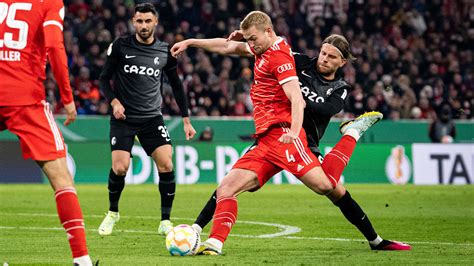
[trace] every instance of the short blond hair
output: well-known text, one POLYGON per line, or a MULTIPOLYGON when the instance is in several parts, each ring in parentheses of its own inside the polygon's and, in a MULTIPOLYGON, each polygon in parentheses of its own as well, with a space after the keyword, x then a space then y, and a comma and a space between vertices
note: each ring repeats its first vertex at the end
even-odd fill
POLYGON ((273 29, 273 27, 271 19, 266 13, 259 11, 252 11, 246 16, 240 24, 241 31, 242 30, 248 30, 250 27, 255 26, 260 30, 264 30, 269 27, 273 29))

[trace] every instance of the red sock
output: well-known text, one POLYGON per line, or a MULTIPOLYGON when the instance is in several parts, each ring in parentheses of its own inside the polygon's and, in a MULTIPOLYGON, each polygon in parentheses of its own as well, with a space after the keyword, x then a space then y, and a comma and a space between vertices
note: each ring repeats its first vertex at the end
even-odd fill
POLYGON ((55 195, 57 208, 60 221, 66 231, 71 250, 72 252, 73 258, 84 256, 88 254, 86 243, 84 223, 82 213, 77 196, 76 191, 73 187, 70 187, 55 191, 55 195))
POLYGON ((329 179, 335 188, 337 184, 344 169, 347 165, 349 160, 356 145, 356 141, 353 137, 348 135, 344 135, 341 139, 331 151, 324 158, 322 165, 323 170, 329 179))
POLYGON ((211 231, 210 238, 214 238, 220 240, 218 241, 224 242, 229 234, 233 225, 236 222, 238 206, 236 197, 227 197, 225 198, 221 198, 217 199, 216 204, 217 202, 215 213, 213 219, 213 225, 211 231))

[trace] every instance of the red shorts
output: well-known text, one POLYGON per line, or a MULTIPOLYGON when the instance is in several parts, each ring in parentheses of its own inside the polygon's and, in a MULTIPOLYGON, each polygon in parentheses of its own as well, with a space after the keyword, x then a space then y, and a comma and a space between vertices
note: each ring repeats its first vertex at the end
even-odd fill
POLYGON ((20 141, 21 148, 25 159, 31 158, 34 160, 45 161, 52 160, 66 156, 66 152, 64 140, 54 119, 48 103, 42 101, 36 104, 24 106, 0 106, 0 131, 6 129, 17 135, 20 141))
POLYGON ((234 164, 233 169, 245 169, 250 170, 256 173, 261 187, 274 175, 282 170, 286 170, 293 174, 299 178, 315 167, 320 166, 320 162, 307 146, 306 133, 302 128, 298 137, 293 143, 285 144, 277 141, 284 133, 289 132, 288 126, 284 124, 282 125, 273 126, 262 136, 258 137, 258 144, 253 149, 249 151, 234 164))

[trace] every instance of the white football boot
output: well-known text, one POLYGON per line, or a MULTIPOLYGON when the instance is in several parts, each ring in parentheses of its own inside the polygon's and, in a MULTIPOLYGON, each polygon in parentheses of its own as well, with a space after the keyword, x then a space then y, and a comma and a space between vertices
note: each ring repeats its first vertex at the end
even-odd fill
POLYGON ((162 220, 160 223, 158 230, 158 234, 166 236, 173 228, 173 223, 169 220, 162 220))
POLYGON ((120 220, 120 217, 119 212, 115 212, 109 211, 106 215, 106 216, 100 225, 98 231, 101 236, 109 235, 112 233, 114 225, 120 220))
POLYGON ((202 233, 202 229, 200 225, 196 224, 193 224, 192 226, 200 235, 202 233))
POLYGON ((371 112, 367 112, 359 116, 355 120, 348 121, 341 123, 339 127, 340 133, 344 135, 347 134, 353 136, 357 141, 359 137, 363 135, 366 130, 379 121, 383 119, 383 114, 379 112, 373 111, 371 112))
POLYGON ((209 239, 201 243, 200 247, 196 253, 196 255, 204 255, 217 256, 222 254, 222 250, 223 244, 222 242, 218 240, 213 238, 209 238, 209 239))

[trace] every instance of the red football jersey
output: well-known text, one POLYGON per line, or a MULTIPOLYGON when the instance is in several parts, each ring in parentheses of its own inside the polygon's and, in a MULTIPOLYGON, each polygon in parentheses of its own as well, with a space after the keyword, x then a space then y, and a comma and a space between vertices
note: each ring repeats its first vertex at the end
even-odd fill
POLYGON ((254 82, 251 87, 250 94, 254 107, 253 112, 256 131, 257 135, 263 133, 272 125, 279 122, 286 122, 291 123, 291 103, 285 93, 281 85, 293 79, 298 79, 296 72, 294 59, 291 53, 291 48, 280 36, 277 41, 268 49, 262 54, 258 55, 247 45, 250 52, 255 55, 254 72, 254 82))
POLYGON ((72 92, 70 87, 62 35, 64 12, 64 6, 62 0, 24 0, 20 1, 8 0, 1 0, 0 5, 0 106, 17 106, 35 104, 45 99, 45 91, 43 84, 45 77, 46 55, 49 54, 55 77, 59 87, 61 97, 64 103, 70 103, 72 99, 72 92))

